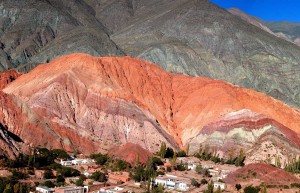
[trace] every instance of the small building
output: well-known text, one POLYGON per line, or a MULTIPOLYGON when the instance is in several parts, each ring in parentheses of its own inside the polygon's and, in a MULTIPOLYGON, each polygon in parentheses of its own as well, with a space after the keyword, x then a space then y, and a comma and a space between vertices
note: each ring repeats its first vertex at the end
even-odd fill
POLYGON ((101 188, 101 191, 99 192, 104 193, 122 193, 123 191, 125 189, 117 186, 114 187, 110 186, 111 187, 107 187, 101 188))
POLYGON ((86 169, 84 172, 81 173, 87 177, 91 176, 93 174, 89 173, 86 169))
POLYGON ((85 193, 85 188, 83 187, 70 186, 68 187, 62 187, 54 188, 55 192, 56 193, 85 193))
POLYGON ((185 191, 189 190, 190 184, 190 180, 186 178, 182 178, 172 175, 167 175, 169 174, 162 176, 158 176, 154 181, 155 184, 157 185, 161 185, 165 188, 167 189, 178 190, 185 191))
POLYGON ((54 190, 50 188, 42 186, 38 186, 37 188, 36 186, 36 192, 41 193, 54 193, 54 190))
POLYGON ((213 177, 219 176, 221 172, 220 170, 216 169, 210 169, 208 170, 210 175, 213 177))
POLYGON ((206 164, 202 164, 202 168, 205 169, 211 169, 215 166, 213 164, 207 163, 206 164))
POLYGON ((61 165, 66 166, 72 166, 72 161, 70 160, 65 160, 67 161, 61 160, 60 163, 61 165))
POLYGON ((214 189, 218 189, 220 186, 221 191, 222 190, 226 189, 226 184, 221 182, 214 182, 214 189))
POLYGON ((83 187, 86 189, 86 192, 91 193, 101 193, 101 188, 105 187, 105 183, 102 183, 99 182, 95 183, 92 185, 88 185, 83 187))
POLYGON ((118 180, 125 183, 126 182, 130 181, 129 173, 127 172, 116 172, 114 173, 109 173, 108 175, 108 179, 111 179, 118 180))

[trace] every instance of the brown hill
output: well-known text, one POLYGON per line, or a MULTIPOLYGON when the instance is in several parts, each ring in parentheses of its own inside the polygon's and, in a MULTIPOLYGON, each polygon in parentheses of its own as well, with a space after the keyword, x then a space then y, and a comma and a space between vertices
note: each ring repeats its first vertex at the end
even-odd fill
POLYGON ((293 175, 281 169, 274 167, 270 165, 259 163, 255 164, 250 164, 243 167, 230 174, 225 178, 225 182, 231 184, 237 184, 243 182, 251 183, 254 180, 258 180, 265 183, 269 185, 289 185, 292 183, 300 183, 300 179, 297 178, 293 175))
MULTIPOLYGON (((138 144, 144 148, 153 152, 158 150, 161 142, 166 141, 167 145, 175 148, 190 144, 190 151, 196 151, 199 145, 209 139, 218 139, 218 132, 210 132, 209 136, 203 131, 212 130, 219 130, 209 125, 227 116, 245 111, 244 116, 251 118, 253 113, 261 114, 263 119, 270 120, 254 127, 246 123, 242 125, 229 124, 230 128, 227 137, 234 142, 230 145, 234 145, 238 136, 250 136, 251 141, 242 145, 249 149, 263 138, 267 141, 270 137, 275 145, 284 143, 289 152, 299 153, 300 115, 299 111, 263 94, 220 81, 207 78, 194 78, 182 75, 171 74, 154 65, 142 60, 128 57, 108 57, 98 58, 83 54, 72 54, 55 60, 50 63, 39 66, 28 74, 24 74, 3 90, 14 98, 14 102, 22 106, 26 106, 27 111, 21 110, 28 117, 26 122, 40 125, 29 130, 37 135, 28 135, 25 126, 16 127, 8 121, 9 129, 20 136, 24 141, 49 147, 61 147, 71 150, 78 149, 82 152, 89 153, 101 150, 108 150, 113 146, 130 142, 138 144), (244 131, 251 131, 249 134, 244 131)), ((222 136, 214 146, 223 147, 225 142, 222 136)))
POLYGON ((119 159, 123 160, 133 165, 138 163, 139 162, 142 164, 146 164, 149 158, 153 156, 153 154, 147 150, 141 147, 140 145, 131 143, 127 143, 120 146, 113 147, 113 148, 109 150, 108 154, 113 157, 119 159))

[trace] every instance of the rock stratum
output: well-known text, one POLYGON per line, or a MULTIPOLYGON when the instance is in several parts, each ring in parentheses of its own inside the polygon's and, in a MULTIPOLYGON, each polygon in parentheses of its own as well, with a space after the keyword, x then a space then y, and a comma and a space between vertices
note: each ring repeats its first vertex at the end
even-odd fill
MULTIPOLYGON (((3 105, 0 114, 0 123, 7 127, 9 131, 19 136, 25 144, 39 145, 50 148, 64 148, 70 151, 78 150, 86 154, 102 151, 107 151, 112 147, 130 142, 137 144, 152 152, 158 151, 163 140, 167 145, 176 149, 183 148, 189 144, 191 153, 197 151, 200 143, 205 143, 217 148, 224 152, 233 147, 243 147, 249 154, 258 153, 264 150, 263 145, 268 144, 274 148, 265 155, 274 156, 280 152, 283 160, 291 154, 299 154, 300 112, 273 98, 255 91, 230 84, 223 81, 200 77, 190 77, 167 72, 153 64, 142 60, 129 57, 94 57, 84 54, 72 54, 39 66, 30 72, 22 75, 3 89, 5 98, 1 101, 3 105)), ((265 158, 262 153, 261 160, 265 158)))
MULTIPOLYGON (((45 63, 63 55, 77 52, 91 54, 97 56, 113 56, 126 55, 148 60, 171 72, 195 76, 204 76, 219 79, 264 93, 300 109, 300 48, 294 44, 277 36, 282 32, 282 38, 286 30, 278 30, 271 26, 263 23, 236 10, 235 15, 206 0, 113 0, 29 0, 25 1, 9 0, 2 0, 0 4, 0 71, 4 71, 8 69, 16 69, 23 72, 28 72, 40 63, 45 63), (274 32, 270 33, 266 25, 274 32)), ((293 41, 299 41, 295 35, 293 41)))

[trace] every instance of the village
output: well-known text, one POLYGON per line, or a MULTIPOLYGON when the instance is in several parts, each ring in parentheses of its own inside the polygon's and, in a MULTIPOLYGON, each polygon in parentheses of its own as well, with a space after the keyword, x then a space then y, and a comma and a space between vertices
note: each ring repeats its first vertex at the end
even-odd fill
MULTIPOLYGON (((243 150, 237 151, 240 152, 226 159, 220 158, 214 149, 207 146, 203 147, 200 146, 198 153, 191 155, 182 150, 176 152, 162 143, 160 152, 153 154, 142 148, 137 145, 132 144, 135 150, 129 154, 123 149, 121 149, 124 157, 118 157, 122 154, 117 150, 114 151, 115 155, 109 154, 93 154, 88 156, 81 154, 68 153, 64 150, 60 149, 49 150, 45 148, 36 148, 31 155, 21 155, 15 160, 6 159, 0 166, 0 178, 4 181, 14 184, 13 187, 0 185, 0 191, 12 192, 16 190, 26 189, 26 192, 39 193, 141 193, 146 192, 153 193, 174 192, 206 193, 237 192, 248 187, 252 188, 262 187, 262 181, 255 179, 246 184, 239 180, 232 183, 229 182, 227 177, 239 170, 243 169, 245 156, 243 150), (252 182, 256 184, 252 187, 252 182)), ((244 178, 249 181, 248 175, 253 176, 258 174, 246 168, 245 175, 240 174, 240 178, 244 178)), ((121 146, 125 149, 129 146, 121 146)))
MULTIPOLYGON (((226 184, 222 180, 231 172, 239 168, 233 165, 224 165, 216 164, 211 161, 201 161, 195 157, 180 157, 176 159, 176 164, 186 166, 186 171, 171 170, 169 173, 166 168, 172 168, 172 165, 168 159, 163 159, 163 165, 157 167, 157 171, 164 171, 164 175, 159 175, 151 180, 152 185, 164 187, 162 188, 169 192, 204 192, 207 188, 209 182, 212 181, 215 190, 219 189, 224 190, 228 188, 226 184), (196 171, 200 169, 205 171, 208 174, 202 174, 196 171), (193 180, 198 181, 199 185, 193 184, 193 180)), ((122 193, 145 192, 141 182, 136 182, 130 177, 130 173, 126 171, 122 171, 120 172, 108 172, 107 178, 107 182, 98 182, 90 179, 86 179, 83 186, 77 186, 73 184, 80 178, 76 177, 66 178, 66 186, 60 187, 50 188, 43 186, 36 187, 36 192, 43 193, 122 193)), ((95 160, 87 158, 88 159, 76 159, 65 161, 61 160, 60 164, 64 166, 68 166, 81 171, 81 173, 87 177, 91 176, 95 172, 104 172, 95 162, 95 160)), ((35 177, 43 178, 43 174, 41 173, 35 177)))
MULTIPOLYGON (((170 148, 164 147, 163 153, 159 152, 151 157, 147 157, 148 161, 132 163, 121 160, 111 159, 107 154, 96 154, 89 156, 85 156, 81 154, 69 156, 64 150, 56 150, 52 151, 44 149, 36 151, 36 155, 33 157, 24 158, 23 162, 34 160, 40 165, 36 169, 34 166, 32 171, 28 171, 30 167, 23 168, 17 172, 2 168, 0 171, 0 177, 7 177, 18 174, 19 177, 22 172, 30 174, 25 178, 20 178, 18 182, 30 184, 31 192, 44 193, 115 193, 170 192, 203 192, 210 188, 215 192, 221 192, 224 190, 235 190, 234 186, 225 183, 223 180, 229 174, 240 167, 233 164, 225 164, 218 161, 204 160, 194 156, 187 156, 184 151, 175 152, 170 148), (48 162, 43 164, 46 158, 48 162), (49 161, 49 157, 53 158, 49 161)), ((212 158, 208 152, 203 149, 202 156, 210 156, 207 158, 212 158)), ((8 163, 12 165, 17 163, 8 163)))

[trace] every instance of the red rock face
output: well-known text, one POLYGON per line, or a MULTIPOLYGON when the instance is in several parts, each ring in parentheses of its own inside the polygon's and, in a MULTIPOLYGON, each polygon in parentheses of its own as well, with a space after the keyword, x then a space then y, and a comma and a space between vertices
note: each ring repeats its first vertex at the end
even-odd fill
MULTIPOLYGON (((6 87, 3 91, 15 98, 18 103, 27 107, 27 115, 22 108, 22 113, 31 118, 26 121, 32 124, 38 123, 43 126, 31 129, 33 133, 39 134, 38 138, 25 132, 27 127, 23 126, 16 129, 9 127, 13 132, 19 133, 21 138, 36 145, 40 144, 49 147, 63 147, 69 150, 79 149, 82 153, 88 153, 109 149, 113 146, 130 142, 139 144, 144 148, 153 152, 158 150, 161 141, 166 141, 167 145, 175 148, 184 146, 191 142, 197 147, 201 140, 195 138, 202 131, 209 131, 208 125, 212 125, 230 113, 246 109, 265 118, 260 120, 268 119, 279 125, 278 128, 293 145, 298 148, 299 142, 298 135, 300 131, 300 112, 272 98, 257 92, 239 87, 220 81, 207 78, 194 78, 181 75, 175 75, 164 71, 158 67, 145 61, 128 57, 107 57, 99 58, 81 54, 73 54, 55 60, 48 64, 41 65, 29 73, 23 75, 6 87)), ((245 129, 254 129, 250 124, 243 124, 251 126, 245 129)), ((229 124, 234 125, 235 119, 229 124)), ((245 117, 252 117, 251 113, 245 117)))
POLYGON ((15 79, 21 75, 22 74, 20 74, 17 72, 13 70, 9 70, 11 71, 2 72, 2 74, 0 71, 0 90, 1 90, 5 87, 11 82, 15 80, 15 79))
POLYGON ((148 151, 140 146, 141 145, 131 143, 127 143, 120 146, 114 147, 113 148, 109 150, 108 154, 113 157, 119 159, 124 160, 133 165, 138 164, 136 163, 146 164, 149 158, 154 156, 153 155, 153 154, 148 151))
POLYGON ((225 182, 234 185, 243 182, 249 182, 249 183, 253 182, 252 180, 256 179, 271 185, 289 185, 293 183, 299 183, 300 181, 299 179, 290 173, 287 172, 283 170, 272 166, 267 164, 259 163, 257 164, 250 164, 235 171, 235 172, 231 173, 225 178, 225 182), (254 176, 253 173, 257 173, 254 176))

